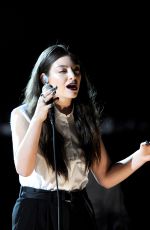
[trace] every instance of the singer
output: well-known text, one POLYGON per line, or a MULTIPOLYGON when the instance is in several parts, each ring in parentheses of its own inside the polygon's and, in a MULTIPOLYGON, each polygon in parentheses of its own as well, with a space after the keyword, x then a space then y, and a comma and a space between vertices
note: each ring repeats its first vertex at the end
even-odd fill
POLYGON ((145 142, 140 143, 138 150, 125 159, 118 162, 112 165, 102 140, 100 127, 101 109, 96 101, 96 92, 93 86, 91 85, 83 66, 76 55, 71 52, 68 47, 62 44, 57 44, 49 47, 42 52, 38 58, 31 73, 30 79, 25 89, 24 98, 22 104, 12 110, 10 118, 15 169, 19 176, 20 188, 19 196, 14 205, 12 212, 12 229, 15 230, 86 230, 97 230, 94 211, 86 191, 86 186, 88 182, 88 173, 91 170, 98 183, 108 189, 123 181, 149 160, 150 162, 150 146, 145 142))

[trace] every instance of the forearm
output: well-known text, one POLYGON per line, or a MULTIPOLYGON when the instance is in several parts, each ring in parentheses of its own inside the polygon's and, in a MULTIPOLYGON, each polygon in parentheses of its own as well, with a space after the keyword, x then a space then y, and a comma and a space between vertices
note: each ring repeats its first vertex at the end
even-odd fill
POLYGON ((111 166, 110 166, 105 175, 101 181, 102 185, 107 188, 110 188, 118 184, 127 178, 132 174, 145 163, 144 159, 142 159, 141 155, 140 150, 137 150, 136 152, 125 159, 116 163, 111 166))
POLYGON ((16 151, 14 155, 15 157, 15 161, 16 169, 18 173, 24 176, 26 176, 30 175, 35 167, 37 151, 38 151, 39 141, 40 136, 41 132, 42 123, 40 120, 33 118, 31 121, 27 131, 21 143, 16 151))

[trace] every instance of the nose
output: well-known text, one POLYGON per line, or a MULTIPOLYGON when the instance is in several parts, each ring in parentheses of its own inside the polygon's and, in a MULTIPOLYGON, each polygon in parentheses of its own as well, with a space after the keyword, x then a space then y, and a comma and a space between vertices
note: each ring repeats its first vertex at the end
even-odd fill
POLYGON ((71 68, 68 72, 68 75, 69 79, 75 79, 76 77, 76 75, 72 69, 71 68))

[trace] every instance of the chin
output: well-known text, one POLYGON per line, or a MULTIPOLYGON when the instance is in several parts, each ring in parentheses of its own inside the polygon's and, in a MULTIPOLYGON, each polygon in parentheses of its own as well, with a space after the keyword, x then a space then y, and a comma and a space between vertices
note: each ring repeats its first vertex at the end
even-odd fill
POLYGON ((76 97, 78 95, 78 91, 76 91, 74 92, 73 90, 72 95, 74 95, 76 97))
POLYGON ((78 93, 76 93, 71 96, 72 99, 77 97, 78 95, 78 93))

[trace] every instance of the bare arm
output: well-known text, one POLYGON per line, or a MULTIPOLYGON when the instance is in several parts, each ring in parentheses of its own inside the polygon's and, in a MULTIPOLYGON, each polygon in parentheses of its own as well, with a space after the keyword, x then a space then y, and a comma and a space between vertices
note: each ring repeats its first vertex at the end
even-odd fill
POLYGON ((91 169, 96 179, 100 184, 106 188, 110 188, 116 185, 124 180, 128 177, 133 173, 145 163, 150 160, 150 146, 145 144, 145 142, 141 144, 139 150, 138 150, 125 159, 116 163, 112 165, 109 158, 103 143, 101 143, 101 160, 100 162, 96 162, 92 165, 91 169))
POLYGON ((12 138, 13 146, 14 160, 17 173, 23 176, 28 176, 31 174, 35 167, 36 159, 36 155, 38 150, 40 134, 41 134, 41 130, 43 122, 46 119, 49 107, 49 105, 45 105, 44 101, 43 103, 41 96, 38 101, 36 109, 34 114, 29 125, 19 108, 14 109, 11 114, 11 124, 12 138))

